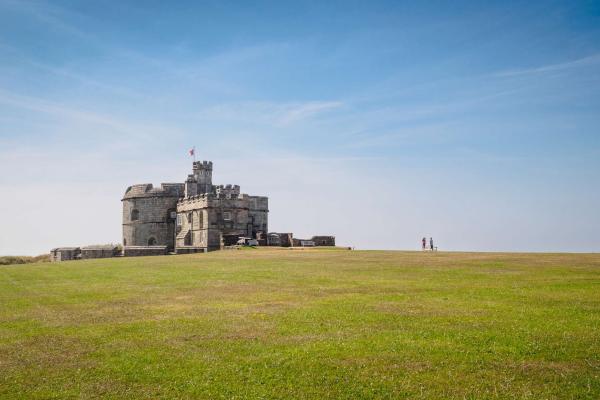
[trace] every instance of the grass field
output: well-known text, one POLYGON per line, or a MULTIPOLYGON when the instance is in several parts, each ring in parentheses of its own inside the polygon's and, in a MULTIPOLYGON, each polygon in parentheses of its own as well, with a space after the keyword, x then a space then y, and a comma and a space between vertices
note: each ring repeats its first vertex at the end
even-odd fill
POLYGON ((451 398, 600 399, 600 255, 445 253, 323 250, 254 250, 179 256, 111 259, 7 266, 0 267, 0 398, 238 398, 299 398, 314 399, 401 398, 434 399, 451 398))

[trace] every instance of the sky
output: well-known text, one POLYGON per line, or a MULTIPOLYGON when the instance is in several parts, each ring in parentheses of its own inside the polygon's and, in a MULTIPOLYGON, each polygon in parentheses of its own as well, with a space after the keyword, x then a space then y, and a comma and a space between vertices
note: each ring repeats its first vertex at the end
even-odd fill
POLYGON ((419 249, 421 237, 432 237, 440 250, 600 252, 600 1, 489 2, 281 1, 264 2, 192 1, 73 1, 39 2, 0 0, 0 255, 36 255, 55 247, 121 242, 121 197, 128 186, 137 183, 183 182, 192 167, 188 151, 194 145, 199 159, 214 161, 213 184, 240 184, 244 193, 269 196, 269 230, 294 233, 296 237, 335 235, 338 244, 363 249, 419 249))

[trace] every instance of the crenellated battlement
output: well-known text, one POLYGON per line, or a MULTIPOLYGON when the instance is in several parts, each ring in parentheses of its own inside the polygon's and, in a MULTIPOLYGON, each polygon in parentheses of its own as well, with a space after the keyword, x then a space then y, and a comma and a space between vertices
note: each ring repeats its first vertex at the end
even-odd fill
POLYGON ((224 245, 235 244, 240 236, 247 237, 256 237, 262 232, 268 232, 268 198, 260 196, 251 196, 241 192, 240 186, 231 184, 213 186, 212 181, 213 162, 209 161, 194 161, 191 173, 187 174, 183 183, 164 183, 157 187, 149 183, 133 185, 127 188, 123 198, 123 245, 128 246, 166 246, 170 250, 176 249, 184 251, 191 249, 215 250, 224 245))
POLYGON ((213 165, 212 161, 197 161, 193 162, 193 170, 195 171, 204 170, 208 170, 212 171, 213 167, 213 165))
POLYGON ((213 163, 210 161, 195 161, 193 164, 193 169, 192 174, 188 175, 185 184, 185 197, 193 196, 204 193, 209 193, 213 191, 212 178, 212 173, 213 163))
POLYGON ((240 194, 240 186, 238 185, 234 185, 228 184, 226 185, 219 185, 214 187, 216 194, 220 195, 231 196, 236 196, 240 194))
POLYGON ((191 196, 179 198, 178 200, 178 204, 197 204, 198 202, 202 202, 206 204, 210 201, 231 200, 246 200, 251 197, 246 194, 238 193, 222 192, 217 193, 203 193, 191 196))
POLYGON ((177 207, 178 211, 185 210, 183 209, 188 209, 200 207, 206 207, 208 201, 208 197, 211 195, 205 194, 202 194, 193 196, 182 198, 178 200, 177 207))
POLYGON ((202 194, 192 195, 194 196, 183 197, 178 200, 178 203, 192 202, 197 200, 211 198, 216 198, 216 195, 211 193, 200 193, 202 194))

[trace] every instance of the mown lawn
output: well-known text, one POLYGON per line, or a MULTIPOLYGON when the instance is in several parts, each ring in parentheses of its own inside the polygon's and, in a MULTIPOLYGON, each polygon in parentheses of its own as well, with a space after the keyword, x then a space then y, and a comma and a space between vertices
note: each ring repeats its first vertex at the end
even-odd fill
POLYGON ((274 250, 258 249, 180 256, 111 259, 0 267, 0 398, 205 398, 245 398, 356 399, 365 398, 470 399, 502 398, 535 399, 600 399, 600 254, 537 254, 431 253, 370 251, 274 250))

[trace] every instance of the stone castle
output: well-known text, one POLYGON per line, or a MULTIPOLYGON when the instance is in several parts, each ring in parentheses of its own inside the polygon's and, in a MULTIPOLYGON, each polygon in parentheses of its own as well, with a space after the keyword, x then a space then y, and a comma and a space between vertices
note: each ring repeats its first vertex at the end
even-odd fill
POLYGON ((213 185, 212 181, 213 163, 209 161, 198 161, 193 163, 193 173, 189 175, 184 183, 163 183, 159 189, 150 184, 139 184, 128 187, 122 200, 123 206, 123 244, 125 254, 135 255, 136 249, 156 247, 166 246, 166 251, 179 253, 202 252, 216 250, 237 243, 240 237, 257 239, 266 236, 268 229, 268 198, 264 196, 253 196, 241 193, 239 185, 213 185))
POLYGON ((314 236, 310 239, 294 238, 292 233, 277 233, 268 231, 268 198, 264 196, 253 196, 241 193, 239 185, 212 185, 213 162, 208 161, 194 161, 192 174, 188 175, 185 183, 162 183, 159 188, 149 184, 138 184, 128 187, 122 199, 122 210, 123 246, 107 245, 79 247, 58 247, 51 250, 51 260, 56 261, 123 256, 140 256, 206 252, 221 249, 240 244, 249 245, 290 247, 335 246, 335 236, 314 236))

